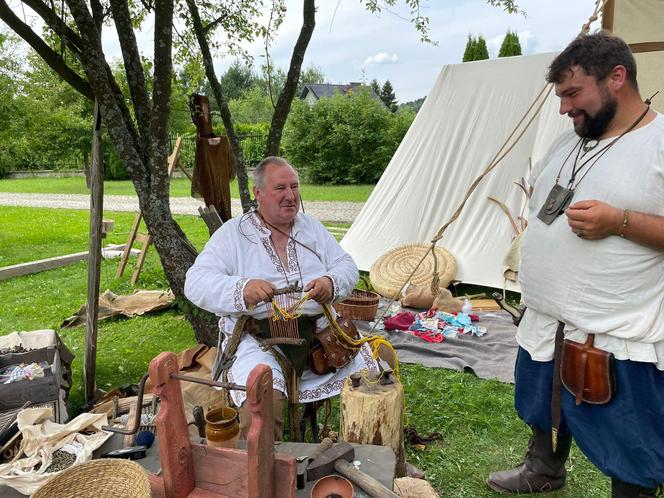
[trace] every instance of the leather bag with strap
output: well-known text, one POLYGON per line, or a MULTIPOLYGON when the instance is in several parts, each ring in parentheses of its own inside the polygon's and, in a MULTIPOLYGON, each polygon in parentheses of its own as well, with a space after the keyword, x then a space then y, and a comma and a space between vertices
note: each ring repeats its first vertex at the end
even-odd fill
POLYGON ((585 343, 579 343, 565 338, 561 358, 561 380, 563 385, 575 398, 577 406, 583 402, 594 404, 604 404, 610 402, 616 391, 616 379, 614 367, 614 354, 594 347, 594 334, 589 334, 585 343))
MULTIPOLYGON (((314 335, 312 342, 312 348, 310 358, 310 368, 312 372, 320 375, 331 372, 335 369, 343 368, 351 362, 359 351, 360 347, 351 343, 331 325, 328 326, 314 335)), ((351 320, 345 319, 340 319, 337 323, 346 336, 354 340, 359 339, 359 334, 356 327, 351 320)))

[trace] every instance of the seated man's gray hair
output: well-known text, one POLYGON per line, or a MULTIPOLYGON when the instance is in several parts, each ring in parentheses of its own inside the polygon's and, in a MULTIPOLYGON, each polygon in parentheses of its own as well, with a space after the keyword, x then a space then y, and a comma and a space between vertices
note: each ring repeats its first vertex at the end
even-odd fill
POLYGON ((260 188, 264 187, 265 175, 265 169, 269 164, 273 164, 279 166, 286 166, 292 168, 298 178, 299 183, 299 175, 296 169, 289 163, 284 158, 277 156, 268 156, 259 163, 254 170, 253 173, 254 186, 260 188))

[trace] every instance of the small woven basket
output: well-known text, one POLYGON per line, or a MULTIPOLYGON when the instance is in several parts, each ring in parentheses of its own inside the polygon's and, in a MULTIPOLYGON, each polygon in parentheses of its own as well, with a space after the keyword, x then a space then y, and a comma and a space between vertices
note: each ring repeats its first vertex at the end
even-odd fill
POLYGON ((115 498, 119 497, 128 498, 151 498, 151 492, 150 485, 146 471, 137 463, 129 460, 119 459, 98 459, 70 467, 48 481, 33 494, 31 498, 115 498))
POLYGON ((371 285, 365 277, 361 277, 367 290, 363 289, 353 289, 350 296, 341 302, 333 304, 335 309, 342 317, 351 320, 355 320, 374 321, 378 307, 380 298, 379 294, 370 290, 371 285))

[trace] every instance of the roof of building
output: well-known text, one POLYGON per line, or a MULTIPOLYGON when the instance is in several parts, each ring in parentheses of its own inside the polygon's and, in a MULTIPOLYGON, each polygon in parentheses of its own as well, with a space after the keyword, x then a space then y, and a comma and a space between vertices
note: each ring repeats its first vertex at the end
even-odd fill
POLYGON ((344 95, 349 95, 360 90, 362 88, 369 90, 372 98, 379 99, 371 87, 358 82, 352 82, 349 84, 342 85, 338 84, 311 84, 305 85, 300 95, 300 99, 304 99, 310 93, 318 100, 323 97, 331 97, 337 94, 344 95))

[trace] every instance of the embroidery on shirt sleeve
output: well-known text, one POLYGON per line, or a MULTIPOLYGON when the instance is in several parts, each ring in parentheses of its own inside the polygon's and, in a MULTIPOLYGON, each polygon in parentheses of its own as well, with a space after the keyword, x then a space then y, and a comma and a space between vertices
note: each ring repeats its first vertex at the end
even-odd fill
POLYGON ((246 283, 249 279, 247 278, 239 278, 235 285, 234 292, 234 306, 237 311, 242 311, 246 309, 243 294, 243 290, 246 283))
POLYGON ((333 292, 332 301, 336 301, 336 300, 340 295, 341 290, 340 286, 336 277, 330 274, 327 274, 323 276, 330 278, 333 284, 333 292))

